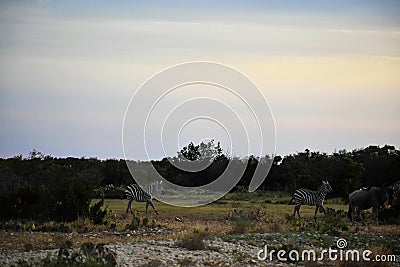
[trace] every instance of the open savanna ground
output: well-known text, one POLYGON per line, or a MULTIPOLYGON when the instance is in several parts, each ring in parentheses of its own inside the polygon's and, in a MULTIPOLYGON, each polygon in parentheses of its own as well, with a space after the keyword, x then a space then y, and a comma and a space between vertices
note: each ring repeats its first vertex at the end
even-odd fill
MULTIPOLYGON (((175 222, 175 217, 180 217, 185 223, 190 224, 194 221, 200 220, 205 222, 210 221, 226 222, 229 226, 231 221, 240 220, 253 215, 255 219, 265 223, 272 222, 279 218, 285 219, 285 216, 293 214, 294 205, 289 205, 290 196, 280 193, 271 192, 260 195, 256 193, 239 194, 235 193, 229 194, 223 198, 213 203, 203 206, 186 208, 168 205, 158 201, 154 201, 156 208, 161 213, 157 215, 149 206, 149 212, 147 216, 160 222, 175 222)), ((104 204, 110 212, 117 216, 124 214, 127 206, 127 201, 118 199, 106 199, 104 204)), ((340 199, 333 199, 325 201, 325 207, 340 210, 347 211, 348 206, 340 199)), ((300 212, 302 217, 308 220, 314 215, 315 206, 302 206, 300 212)), ((138 212, 139 216, 145 216, 145 203, 132 202, 132 209, 138 212)), ((316 216, 321 217, 324 215, 320 213, 316 216)))
MULTIPOLYGON (((78 248, 89 242, 96 244, 145 244, 151 247, 152 242, 174 242, 173 248, 179 248, 200 251, 219 250, 213 242, 226 242, 234 247, 243 245, 250 246, 254 249, 267 245, 275 249, 295 248, 299 249, 314 248, 320 249, 334 247, 338 238, 345 238, 348 242, 348 247, 356 249, 369 249, 375 253, 386 254, 400 254, 400 227, 396 225, 371 225, 363 226, 359 224, 352 226, 347 222, 346 216, 348 207, 341 198, 327 199, 324 206, 328 214, 318 213, 316 223, 313 219, 315 207, 309 206, 302 206, 300 212, 302 216, 301 220, 292 217, 294 205, 289 205, 290 196, 284 193, 276 192, 232 193, 213 203, 199 207, 187 208, 172 206, 154 200, 155 207, 161 213, 157 215, 150 207, 147 215, 145 211, 145 203, 132 202, 134 214, 126 213, 127 199, 105 199, 103 208, 108 210, 103 224, 96 225, 86 218, 81 218, 76 221, 66 223, 44 222, 19 222, 11 221, 4 224, 0 235, 1 253, 10 253, 48 249, 57 249, 61 247, 78 248)), ((243 256, 243 260, 251 265, 252 261, 257 260, 253 265, 258 265, 257 257, 253 252, 254 256, 243 256)), ((96 203, 100 200, 93 200, 92 204, 96 203)), ((199 265, 208 265, 203 262, 199 265)))

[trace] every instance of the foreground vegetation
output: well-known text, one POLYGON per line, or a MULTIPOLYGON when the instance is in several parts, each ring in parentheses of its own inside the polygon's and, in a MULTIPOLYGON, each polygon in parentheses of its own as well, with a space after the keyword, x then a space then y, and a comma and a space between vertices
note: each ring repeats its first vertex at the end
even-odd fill
MULTIPOLYGON (((279 233, 311 231, 316 231, 322 233, 334 233, 357 232, 369 231, 386 234, 400 234, 400 228, 399 223, 378 226, 372 225, 364 226, 360 225, 350 226, 347 220, 347 205, 340 199, 328 199, 325 204, 327 215, 319 214, 316 222, 312 219, 314 212, 314 206, 302 206, 301 211, 302 219, 298 221, 297 217, 292 217, 294 205, 288 205, 290 195, 274 192, 266 192, 265 196, 254 193, 231 193, 214 203, 205 206, 190 208, 175 207, 156 201, 155 204, 160 212, 159 216, 152 212, 145 214, 145 204, 133 202, 131 207, 135 210, 134 214, 125 214, 127 200, 105 199, 101 210, 106 211, 102 224, 95 224, 91 219, 83 217, 71 222, 61 222, 51 221, 43 222, 31 220, 11 220, 2 222, 0 227, 8 232, 1 232, 5 236, 12 231, 14 236, 24 237, 27 232, 43 233, 44 238, 48 236, 47 233, 60 233, 73 234, 74 238, 73 245, 85 243, 85 239, 97 242, 136 240, 141 240, 149 238, 174 239, 180 239, 194 232, 201 232, 207 236, 217 236, 235 234, 258 233, 279 233), (157 236, 151 235, 144 235, 128 236, 119 233, 130 233, 135 230, 142 234, 153 229, 162 229, 161 234, 157 236)), ((21 246, 16 250, 29 250, 41 244, 23 244, 25 240, 20 240, 21 246)), ((68 239, 61 239, 53 243, 53 249, 68 239)), ((364 217, 370 216, 370 211, 364 212, 364 217)), ((99 203, 98 200, 93 200, 92 204, 99 203)), ((7 246, 1 247, 8 250, 7 246)))
MULTIPOLYGON (((44 258, 38 262, 36 266, 115 266, 115 258, 112 253, 97 250, 105 244, 112 242, 144 242, 154 240, 174 240, 178 246, 190 250, 210 250, 219 248, 209 247, 207 240, 221 239, 227 242, 238 242, 260 247, 266 244, 272 249, 328 248, 335 245, 338 238, 345 238, 349 244, 349 248, 369 249, 375 253, 400 254, 400 247, 398 243, 400 236, 400 224, 371 225, 363 226, 359 224, 352 226, 347 222, 346 215, 347 205, 341 198, 329 198, 325 204, 328 215, 318 214, 318 221, 313 220, 314 207, 301 206, 302 220, 292 217, 293 205, 288 205, 290 194, 279 192, 250 193, 238 191, 227 195, 216 202, 205 206, 190 208, 175 207, 155 201, 156 208, 161 212, 157 216, 152 210, 149 214, 145 214, 145 203, 132 202, 133 214, 125 214, 127 201, 118 199, 105 199, 101 210, 107 210, 102 224, 94 224, 92 219, 82 217, 70 222, 22 220, 9 220, 2 223, 0 234, 0 254, 16 251, 33 251, 41 249, 60 249, 57 258, 44 258), (76 254, 66 251, 67 248, 78 248, 76 254), (92 248, 92 253, 87 252, 87 248, 92 248)), ((91 205, 99 204, 99 199, 93 199, 91 205)), ((21 262, 20 266, 30 266, 25 262, 21 262)), ((369 217, 369 211, 363 215, 369 217)))

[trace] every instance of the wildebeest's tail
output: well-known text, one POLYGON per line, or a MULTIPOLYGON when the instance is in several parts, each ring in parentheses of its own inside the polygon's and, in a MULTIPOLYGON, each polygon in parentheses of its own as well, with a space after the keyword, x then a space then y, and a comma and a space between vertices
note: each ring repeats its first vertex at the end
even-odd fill
POLYGON ((292 204, 293 199, 294 201, 294 195, 290 200, 288 204, 290 204, 288 205, 292 204))

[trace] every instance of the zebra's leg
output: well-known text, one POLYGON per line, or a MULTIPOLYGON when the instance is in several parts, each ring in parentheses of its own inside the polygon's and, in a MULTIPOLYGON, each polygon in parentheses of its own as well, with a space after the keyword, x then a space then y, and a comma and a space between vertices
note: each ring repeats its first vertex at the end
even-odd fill
POLYGON ((293 217, 294 216, 295 216, 296 211, 297 211, 298 217, 300 220, 300 216, 299 212, 301 205, 296 205, 295 208, 293 217))
POLYGON ((300 206, 296 204, 294 208, 293 216, 294 218, 297 211, 298 213, 298 209, 300 208, 300 206))
POLYGON ((132 200, 129 200, 128 203, 126 210, 126 212, 127 214, 130 208, 131 212, 132 214, 131 204, 132 200))
POLYGON ((317 214, 319 207, 317 204, 315 211, 314 217, 315 221, 317 218, 317 214))
POLYGON ((160 214, 159 213, 155 208, 154 205, 151 200, 147 203, 150 204, 151 208, 152 207, 156 214, 160 214))
POLYGON ((149 202, 146 202, 146 210, 145 212, 147 215, 148 211, 149 202))

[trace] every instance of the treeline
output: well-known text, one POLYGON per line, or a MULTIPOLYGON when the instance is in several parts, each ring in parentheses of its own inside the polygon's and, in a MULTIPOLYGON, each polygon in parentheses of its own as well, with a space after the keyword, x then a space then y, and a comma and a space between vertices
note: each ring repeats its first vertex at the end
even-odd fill
MULTIPOLYGON (((146 171, 150 165, 154 166, 163 177, 176 184, 187 186, 196 186, 206 184, 218 178, 230 163, 233 170, 245 170, 239 182, 233 190, 242 190, 248 186, 253 176, 254 171, 259 164, 272 164, 271 170, 259 190, 277 190, 291 193, 297 188, 302 187, 312 189, 317 189, 323 179, 329 181, 333 189, 331 197, 341 197, 346 198, 350 192, 362 186, 390 184, 400 179, 400 151, 393 146, 386 145, 382 147, 375 146, 349 151, 341 150, 331 154, 315 152, 308 150, 291 155, 259 158, 251 156, 247 158, 230 158, 223 154, 222 149, 212 141, 206 144, 195 145, 191 143, 180 151, 175 158, 149 162, 133 161, 129 162, 135 171, 135 175, 147 176, 146 171), (183 171, 171 164, 174 160, 178 162, 199 160, 210 161, 210 165, 205 169, 199 172, 183 171)), ((126 185, 134 182, 125 161, 116 159, 100 160, 93 158, 56 158, 33 150, 27 158, 20 156, 0 160, 0 219, 19 218, 26 218, 46 220, 69 221, 88 214, 91 199, 95 197, 104 197, 124 198, 123 190, 126 185)))
POLYGON ((268 180, 263 185, 263 189, 278 190, 283 190, 291 192, 300 187, 311 188, 317 188, 322 179, 329 181, 333 189, 332 196, 347 198, 349 193, 362 186, 379 186, 392 184, 400 179, 400 151, 393 146, 386 145, 382 147, 376 146, 372 146, 362 149, 358 149, 351 151, 342 150, 329 154, 317 152, 312 152, 307 149, 303 152, 286 156, 282 158, 278 156, 274 158, 274 163, 268 176, 268 180))

